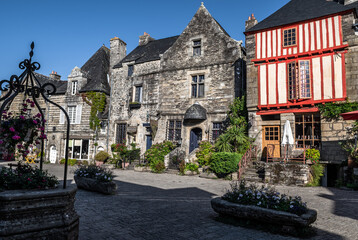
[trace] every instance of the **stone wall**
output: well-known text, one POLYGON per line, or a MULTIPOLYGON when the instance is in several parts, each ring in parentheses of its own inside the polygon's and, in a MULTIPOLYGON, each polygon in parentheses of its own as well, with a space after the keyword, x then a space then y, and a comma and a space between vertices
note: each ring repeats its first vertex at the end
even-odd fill
POLYGON ((264 163, 265 169, 265 177, 264 179, 265 183, 275 184, 292 185, 303 186, 309 182, 310 174, 310 170, 309 165, 297 164, 292 164, 272 163, 264 163))

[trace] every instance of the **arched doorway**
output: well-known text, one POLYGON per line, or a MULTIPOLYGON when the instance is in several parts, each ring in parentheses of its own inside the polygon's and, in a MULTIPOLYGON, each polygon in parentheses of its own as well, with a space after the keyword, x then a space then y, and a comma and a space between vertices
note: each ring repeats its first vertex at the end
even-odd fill
POLYGON ((190 153, 194 150, 199 147, 199 143, 202 139, 202 129, 200 128, 195 128, 191 130, 190 135, 190 142, 189 153, 190 153))
POLYGON ((57 155, 57 153, 56 146, 52 145, 50 148, 50 163, 56 163, 57 155))

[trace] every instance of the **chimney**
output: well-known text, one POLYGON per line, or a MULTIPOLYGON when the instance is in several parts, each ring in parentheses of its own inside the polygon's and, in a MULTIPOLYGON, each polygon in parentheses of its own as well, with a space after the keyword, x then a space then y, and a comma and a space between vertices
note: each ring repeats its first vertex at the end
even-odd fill
POLYGON ((52 71, 53 72, 49 75, 51 79, 52 78, 54 80, 60 81, 61 80, 61 76, 56 73, 58 72, 52 71))
POLYGON ((258 22, 255 17, 254 14, 251 14, 251 17, 250 15, 248 19, 245 23, 245 31, 246 31, 256 25, 258 22))
POLYGON ((145 45, 151 41, 155 40, 151 37, 149 37, 151 36, 147 33, 145 31, 143 35, 139 37, 139 46, 145 45))
POLYGON ((352 3, 357 2, 358 0, 344 0, 344 5, 348 5, 352 3))
POLYGON ((126 44, 124 41, 117 37, 113 37, 115 38, 110 39, 110 68, 113 68, 113 66, 119 63, 126 55, 126 44))

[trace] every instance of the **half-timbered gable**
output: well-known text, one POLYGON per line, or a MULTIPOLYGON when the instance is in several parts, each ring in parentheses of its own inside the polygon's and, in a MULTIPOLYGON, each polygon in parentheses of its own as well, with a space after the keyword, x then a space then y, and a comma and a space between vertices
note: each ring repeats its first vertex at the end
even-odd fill
POLYGON ((355 52, 357 37, 353 26, 356 20, 358 1, 298 0, 292 0, 270 16, 259 23, 252 15, 246 23, 246 34, 248 85, 248 97, 247 104, 252 125, 249 134, 253 136, 262 147, 263 155, 267 155, 268 148, 275 149, 272 157, 279 158, 285 153, 281 145, 284 123, 289 120, 293 129, 294 142, 293 147, 294 154, 299 155, 305 149, 314 147, 322 150, 322 160, 328 163, 337 163, 345 159, 344 154, 337 143, 346 136, 345 130, 347 123, 342 122, 330 123, 321 118, 317 105, 321 103, 343 101, 347 99, 357 100, 357 92, 351 91, 357 87, 356 75, 352 76, 351 71, 357 65, 350 55, 355 52))

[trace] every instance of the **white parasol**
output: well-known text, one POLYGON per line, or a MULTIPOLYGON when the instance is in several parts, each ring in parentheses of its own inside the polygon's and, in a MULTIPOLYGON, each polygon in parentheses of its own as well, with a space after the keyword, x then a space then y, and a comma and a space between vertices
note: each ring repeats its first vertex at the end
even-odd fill
POLYGON ((284 126, 284 131, 282 141, 282 143, 280 144, 284 145, 288 145, 286 144, 292 145, 294 144, 294 140, 290 124, 289 120, 286 120, 286 122, 284 126))

